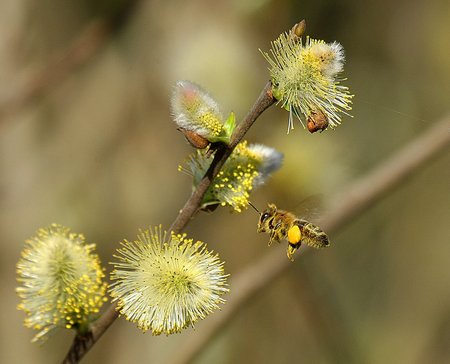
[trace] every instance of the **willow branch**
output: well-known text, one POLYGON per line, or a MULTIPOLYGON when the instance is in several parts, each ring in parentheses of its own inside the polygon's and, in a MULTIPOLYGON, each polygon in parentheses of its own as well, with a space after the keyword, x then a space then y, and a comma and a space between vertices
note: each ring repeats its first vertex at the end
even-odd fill
MULTIPOLYGON (((171 226, 169 230, 178 233, 182 231, 199 209, 203 198, 212 181, 234 149, 244 136, 248 130, 263 112, 275 102, 271 90, 271 84, 269 81, 265 86, 252 108, 243 120, 236 128, 233 134, 229 145, 219 147, 215 153, 213 161, 202 179, 195 190, 189 198, 171 226)), ((99 339, 118 316, 118 314, 115 309, 115 304, 112 304, 99 319, 92 324, 90 332, 85 335, 78 335, 75 337, 71 347, 63 362, 66 364, 78 363, 81 359, 99 339)))
POLYGON ((84 335, 80 334, 76 335, 68 352, 62 363, 69 364, 78 363, 82 358, 91 348, 98 340, 115 320, 118 316, 118 313, 115 309, 115 304, 111 304, 108 308, 103 314, 95 323, 91 325, 90 332, 84 335))
MULTIPOLYGON (((332 233, 340 229, 353 218, 366 210, 395 188, 399 187, 405 181, 416 171, 426 165, 432 157, 436 156, 450 144, 450 115, 411 142, 385 162, 351 184, 340 194, 336 198, 332 204, 329 212, 322 218, 321 225, 325 231, 332 233)), ((278 276, 292 264, 285 255, 274 249, 264 256, 258 261, 250 265, 230 282, 231 291, 227 298, 227 303, 219 312, 197 325, 196 331, 187 336, 182 346, 177 349, 176 354, 171 363, 174 364, 187 363, 198 357, 207 344, 214 339, 223 327, 228 324, 241 307, 278 276)), ((298 253, 302 255, 311 250, 305 247, 298 253)))

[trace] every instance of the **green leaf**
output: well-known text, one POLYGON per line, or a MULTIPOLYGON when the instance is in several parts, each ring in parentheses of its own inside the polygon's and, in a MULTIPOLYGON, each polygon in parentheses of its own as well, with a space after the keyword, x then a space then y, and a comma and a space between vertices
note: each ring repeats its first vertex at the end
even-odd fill
POLYGON ((223 126, 223 128, 227 137, 230 138, 233 133, 236 126, 236 123, 235 116, 234 112, 231 112, 229 116, 225 122, 223 126))

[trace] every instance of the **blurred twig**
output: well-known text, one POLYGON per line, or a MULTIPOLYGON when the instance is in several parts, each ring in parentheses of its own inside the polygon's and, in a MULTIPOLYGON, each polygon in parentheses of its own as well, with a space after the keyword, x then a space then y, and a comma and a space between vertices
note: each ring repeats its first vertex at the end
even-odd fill
MULTIPOLYGON (((215 153, 214 158, 208 170, 176 218, 169 230, 178 233, 182 231, 198 210, 204 195, 210 184, 234 149, 257 118, 269 107, 275 102, 271 90, 271 84, 269 81, 263 89, 251 110, 237 127, 233 133, 230 145, 224 145, 218 148, 215 153)), ((72 363, 78 363, 103 334, 119 315, 115 309, 115 304, 112 304, 100 318, 96 322, 91 325, 91 329, 89 333, 85 335, 77 335, 74 340, 70 349, 63 362, 67 364, 72 363)))
POLYGON ((4 100, 0 101, 0 120, 7 118, 28 106, 47 93, 62 82, 79 67, 87 63, 104 43, 108 37, 109 31, 109 22, 102 20, 94 20, 85 27, 69 47, 54 57, 41 69, 37 71, 32 75, 12 94, 4 100))
POLYGON ((447 302, 447 306, 442 313, 436 315, 437 319, 434 323, 425 346, 419 354, 414 362, 415 364, 428 363, 446 363, 450 357, 450 307, 447 302))
MULTIPOLYGON (((332 232, 341 228, 353 218, 369 208, 378 201, 390 191, 397 187, 420 168, 424 167, 431 158, 436 156, 447 147, 450 142, 450 114, 407 145, 382 164, 348 186, 332 203, 327 215, 322 218, 321 226, 325 231, 332 232)), ((232 317, 260 290, 282 273, 291 263, 286 257, 277 250, 273 250, 251 265, 229 282, 232 289, 227 299, 227 303, 221 311, 197 325, 196 330, 186 337, 186 341, 178 349, 171 363, 189 363, 198 356, 211 340, 215 338, 222 328, 230 322, 232 317)), ((304 247, 300 254, 307 252, 312 249, 304 247)))
MULTIPOLYGON (((304 264, 298 264, 295 268, 295 278, 292 274, 289 281, 292 287, 291 291, 301 308, 302 314, 306 324, 306 329, 320 348, 320 352, 326 360, 327 363, 364 363, 359 352, 358 347, 356 347, 352 333, 335 304, 333 299, 325 300, 319 295, 304 264)), ((328 296, 330 293, 330 287, 327 287, 328 296)), ((316 279, 318 272, 313 272, 316 279)))
POLYGON ((78 35, 68 47, 51 58, 46 65, 36 71, 18 86, 13 93, 0 100, 0 122, 29 106, 48 93, 70 76, 75 71, 82 66, 89 62, 108 40, 112 34, 123 26, 136 8, 141 0, 130 0, 123 3, 123 6, 118 8, 115 13, 109 14, 91 21, 82 29, 78 35))

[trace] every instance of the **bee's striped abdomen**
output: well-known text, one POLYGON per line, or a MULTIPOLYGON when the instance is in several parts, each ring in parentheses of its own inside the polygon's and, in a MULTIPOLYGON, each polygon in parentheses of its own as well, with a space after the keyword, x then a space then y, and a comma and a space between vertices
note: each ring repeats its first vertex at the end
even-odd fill
POLYGON ((302 229, 303 236, 301 242, 315 248, 323 248, 329 246, 330 244, 328 237, 324 231, 317 226, 304 220, 299 220, 299 225, 302 229))

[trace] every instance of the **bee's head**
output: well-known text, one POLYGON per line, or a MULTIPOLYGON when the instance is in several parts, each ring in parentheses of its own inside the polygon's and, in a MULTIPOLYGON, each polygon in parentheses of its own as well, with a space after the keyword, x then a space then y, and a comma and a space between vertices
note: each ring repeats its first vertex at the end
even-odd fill
POLYGON ((260 218, 258 224, 257 232, 265 232, 269 230, 270 230, 270 228, 268 224, 269 220, 269 218, 275 214, 276 214, 277 210, 276 206, 273 204, 268 204, 268 208, 263 211, 260 215, 260 218))

